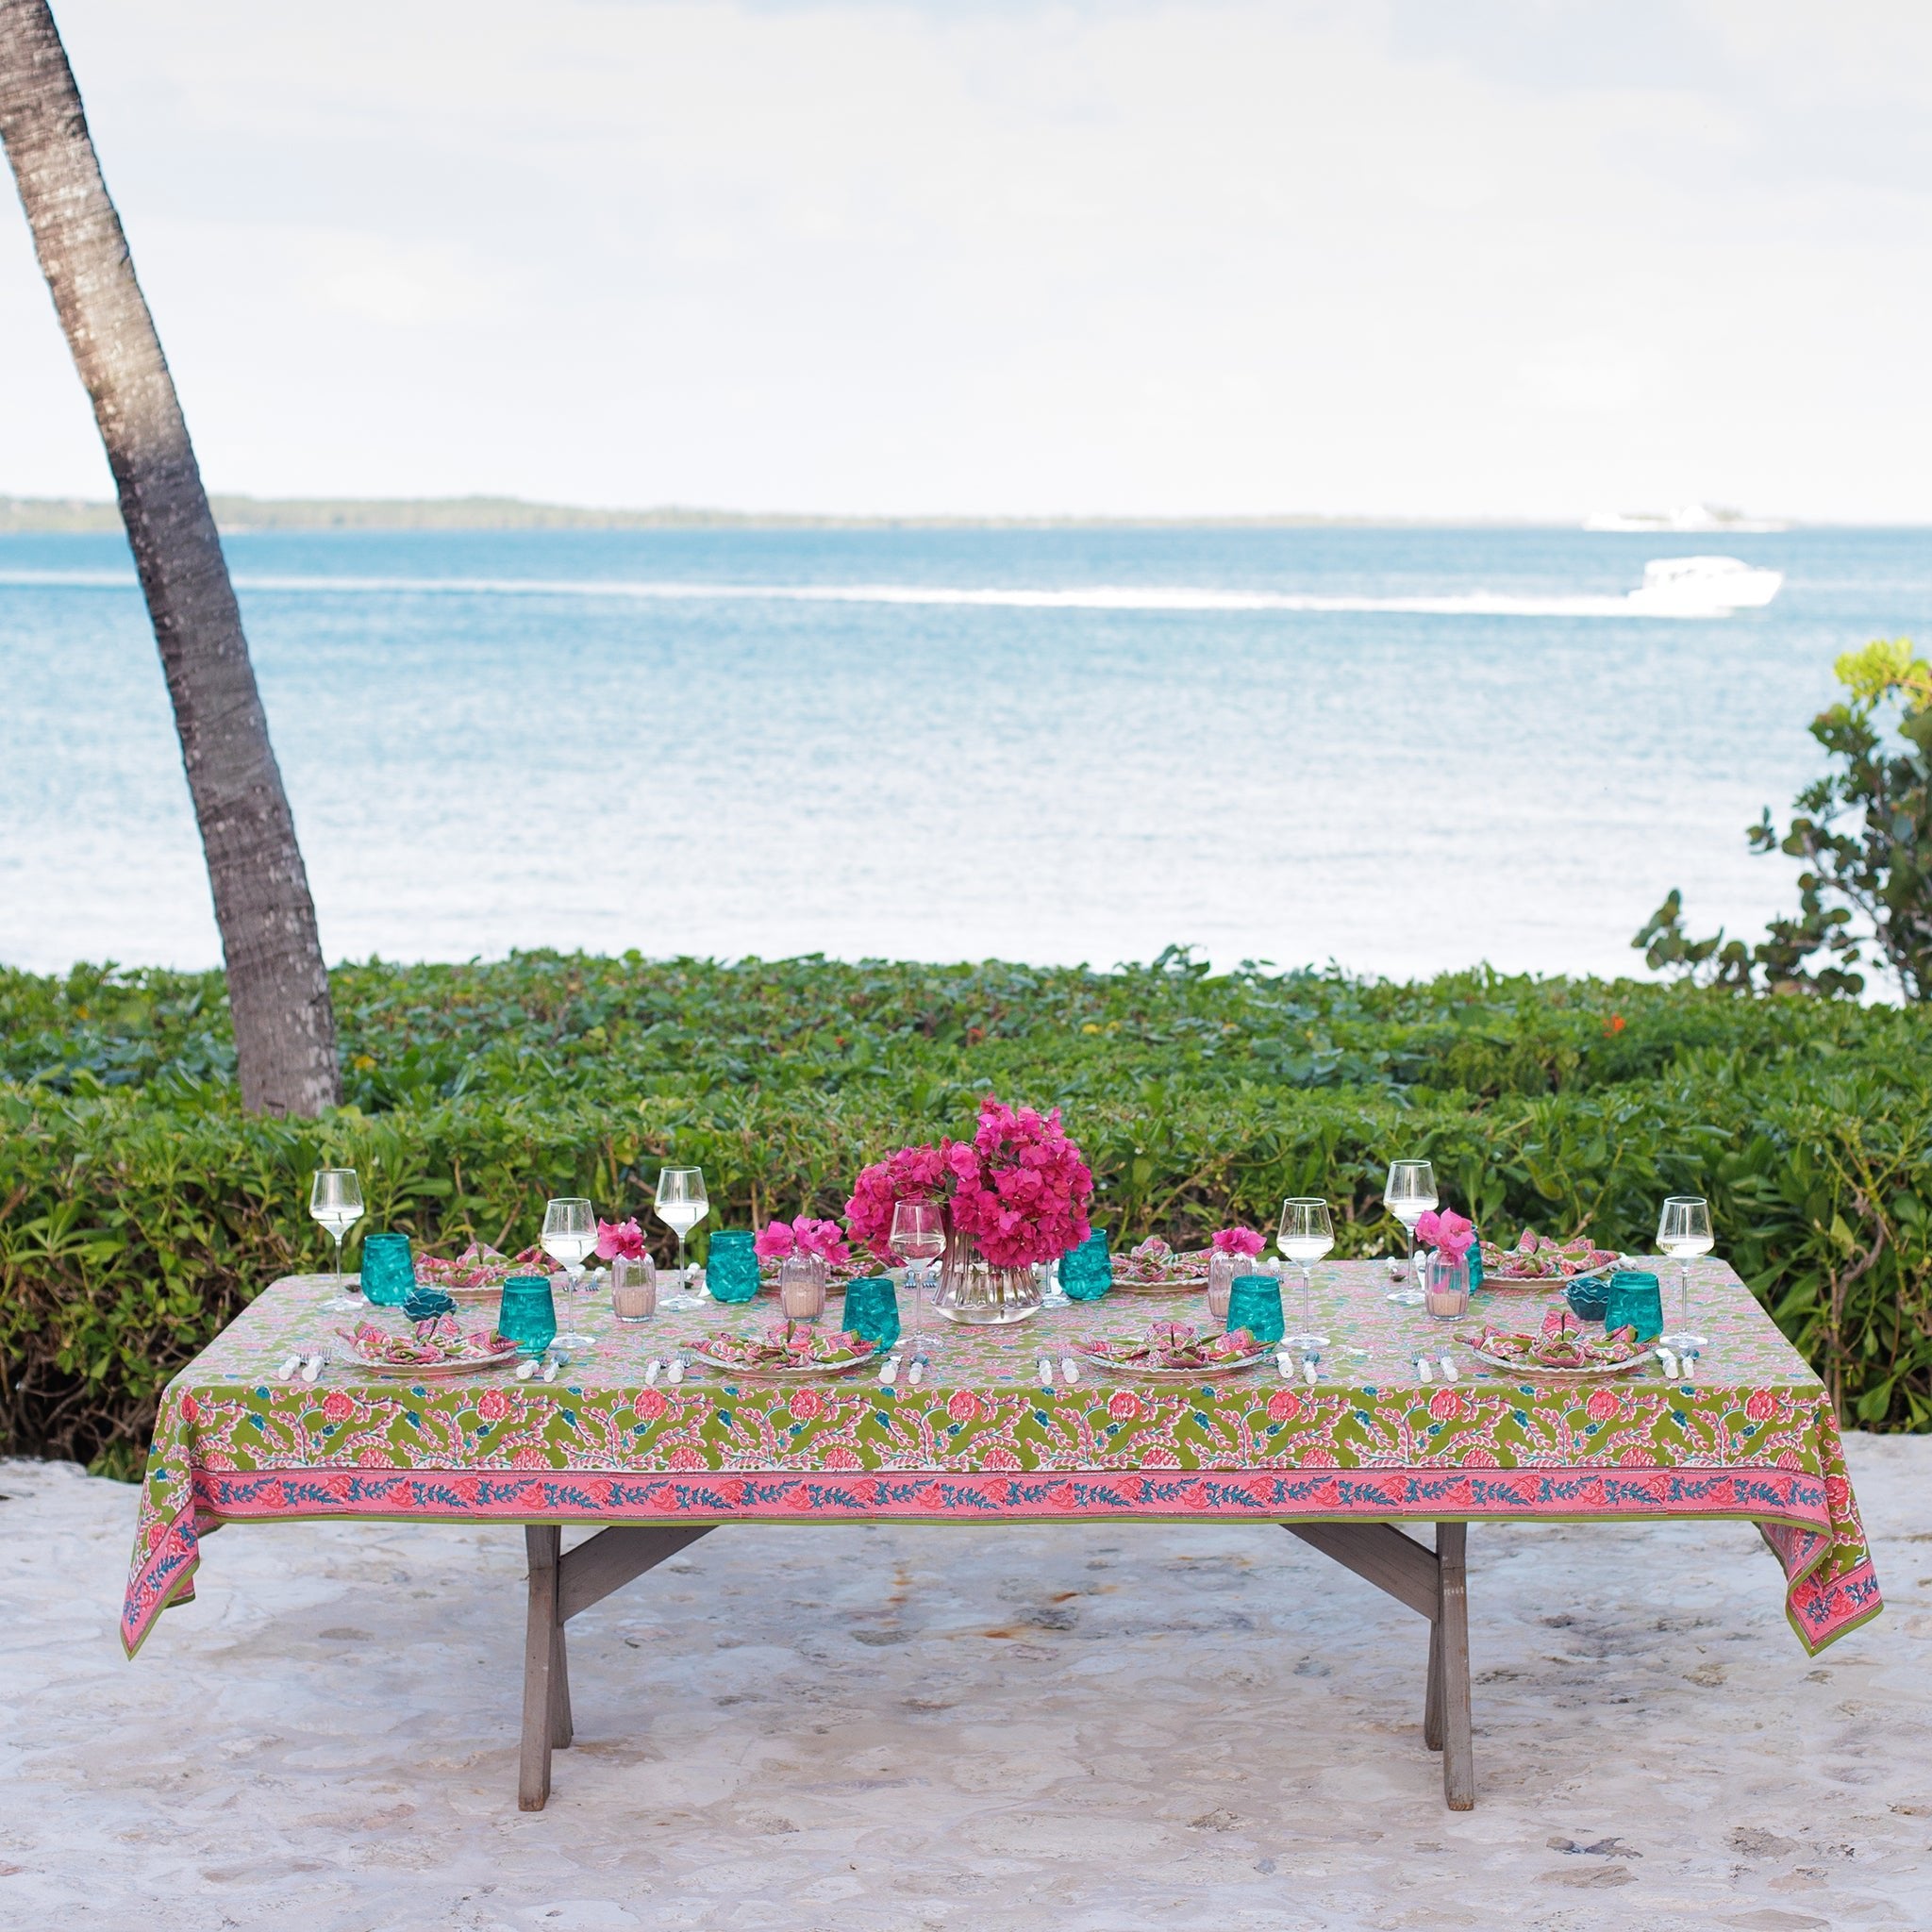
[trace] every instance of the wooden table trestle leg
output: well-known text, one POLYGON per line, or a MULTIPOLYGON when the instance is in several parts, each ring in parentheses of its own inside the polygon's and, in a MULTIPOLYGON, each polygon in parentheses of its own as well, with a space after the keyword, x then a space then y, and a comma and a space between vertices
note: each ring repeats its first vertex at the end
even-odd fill
POLYGON ((518 1804, 525 1810, 542 1810, 550 1793, 552 1752, 573 1743, 574 1726, 569 1685, 565 1628, 569 1619, 708 1533, 709 1528, 613 1524, 564 1554, 559 1524, 526 1524, 528 1595, 518 1804))

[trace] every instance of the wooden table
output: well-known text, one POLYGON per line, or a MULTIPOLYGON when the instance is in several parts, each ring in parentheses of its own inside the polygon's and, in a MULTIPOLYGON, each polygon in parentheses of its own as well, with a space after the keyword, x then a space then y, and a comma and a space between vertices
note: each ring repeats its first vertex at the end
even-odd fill
MULTIPOLYGON (((1623 1377, 1531 1381, 1485 1369, 1441 1324, 1391 1302, 1380 1263, 1335 1263, 1317 1275, 1317 1326, 1332 1338, 1312 1385, 1267 1370, 1156 1386, 1089 1364, 1077 1388, 1041 1389, 1036 1357, 1068 1356, 1080 1334, 1141 1332, 1151 1319, 1202 1318, 1199 1295, 1110 1297, 1104 1305, 1049 1310, 1013 1330, 927 1328, 933 1363, 922 1386, 885 1390, 868 1375, 782 1387, 705 1371, 674 1387, 646 1385, 644 1364, 748 1313, 714 1306, 625 1327, 594 1301, 568 1311, 599 1343, 553 1385, 516 1382, 506 1371, 414 1386, 332 1365, 315 1385, 273 1380, 275 1364, 355 1318, 329 1310, 325 1277, 276 1282, 172 1381, 162 1398, 145 1477, 122 1630, 131 1654, 167 1604, 189 1598, 202 1533, 217 1524, 305 1517, 491 1521, 524 1525, 529 1571, 519 1804, 541 1809, 549 1792, 552 1753, 573 1734, 565 1634, 568 1619, 715 1528, 739 1522, 1004 1524, 1142 1520, 1278 1524, 1429 1622, 1422 1729, 1453 1809, 1474 1805, 1465 1555, 1471 1522, 1741 1518, 1757 1522, 1783 1570, 1789 1619, 1813 1652, 1882 1607, 1824 1389, 1727 1267, 1697 1264, 1698 1322, 1710 1338, 1698 1385, 1667 1382, 1655 1362, 1623 1377), (1415 1359, 1459 1357, 1459 1379, 1419 1381, 1415 1359), (566 1553, 563 1526, 600 1530, 566 1553), (1432 1548, 1398 1525, 1434 1525, 1432 1548)), ((1488 1320, 1533 1327, 1548 1295, 1479 1297, 1488 1320)))

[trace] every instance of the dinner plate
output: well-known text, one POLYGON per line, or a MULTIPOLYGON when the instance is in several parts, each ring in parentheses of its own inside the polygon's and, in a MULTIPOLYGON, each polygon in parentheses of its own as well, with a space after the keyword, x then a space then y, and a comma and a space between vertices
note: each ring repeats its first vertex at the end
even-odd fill
POLYGON ((1480 1360, 1507 1374, 1545 1378, 1608 1375, 1627 1373, 1655 1358, 1647 1349, 1624 1361, 1587 1364, 1572 1367, 1560 1367, 1498 1357, 1466 1341, 1462 1344, 1480 1360))
POLYGON ((697 1361, 730 1376, 783 1382, 835 1377, 875 1364, 884 1351, 875 1349, 865 1355, 836 1362, 811 1361, 795 1367, 776 1364, 749 1364, 714 1356, 695 1345, 687 1345, 685 1352, 697 1361))
POLYGON ((384 1377, 415 1380, 446 1379, 504 1366, 519 1360, 519 1351, 513 1344, 492 1355, 429 1363, 390 1363, 370 1360, 351 1350, 337 1350, 329 1356, 330 1365, 384 1377))
POLYGON ((1607 1260, 1571 1274, 1537 1275, 1506 1275, 1493 1273, 1485 1262, 1481 1289, 1509 1291, 1533 1291, 1539 1290, 1560 1291, 1574 1282, 1593 1278, 1625 1265, 1625 1257, 1613 1256, 1607 1260))
POLYGON ((1115 1277, 1109 1291, 1109 1294, 1146 1295, 1169 1295, 1205 1291, 1207 1277, 1203 1275, 1177 1277, 1158 1282, 1131 1282, 1115 1277))
POLYGON ((1187 1367, 1156 1365, 1119 1359, 1075 1345, 1074 1351, 1082 1360, 1113 1373, 1134 1377, 1160 1381, 1189 1381, 1228 1375, 1271 1360, 1278 1351, 1274 1347, 1263 1349, 1249 1357, 1187 1367))

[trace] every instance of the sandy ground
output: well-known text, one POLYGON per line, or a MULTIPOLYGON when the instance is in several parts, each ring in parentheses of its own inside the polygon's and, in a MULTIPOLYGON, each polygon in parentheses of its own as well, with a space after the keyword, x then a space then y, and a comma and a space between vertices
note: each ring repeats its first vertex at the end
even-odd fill
POLYGON ((0 1925, 575 1932, 611 1927, 1100 1932, 1239 1927, 1788 1928, 1932 1926, 1932 1440, 1860 1439, 1851 1457, 1890 1607, 1813 1664, 1785 1626, 1775 1565, 1747 1527, 1476 1528, 1470 1539, 1478 1808, 1452 1816, 1420 1734, 1425 1624, 1291 1538, 1266 1528, 725 1529, 571 1624, 578 1745, 559 1756, 548 1811, 520 1815, 514 1802, 522 1612, 520 1531, 359 1525, 237 1527, 209 1540, 197 1603, 168 1613, 139 1661, 125 1662, 114 1636, 134 1492, 59 1464, 0 1463, 0 1595, 6 1613, 0 1925))

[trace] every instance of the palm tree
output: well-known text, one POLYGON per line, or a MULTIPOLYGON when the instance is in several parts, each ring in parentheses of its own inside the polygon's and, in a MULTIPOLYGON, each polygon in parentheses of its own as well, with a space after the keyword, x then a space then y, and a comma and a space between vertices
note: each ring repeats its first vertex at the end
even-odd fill
POLYGON ((222 936, 243 1104, 253 1110, 311 1116, 341 1099, 333 1014, 309 889, 219 539, 174 385, 93 149, 73 74, 46 0, 0 0, 0 131, 66 339, 93 406, 167 680, 222 936))

